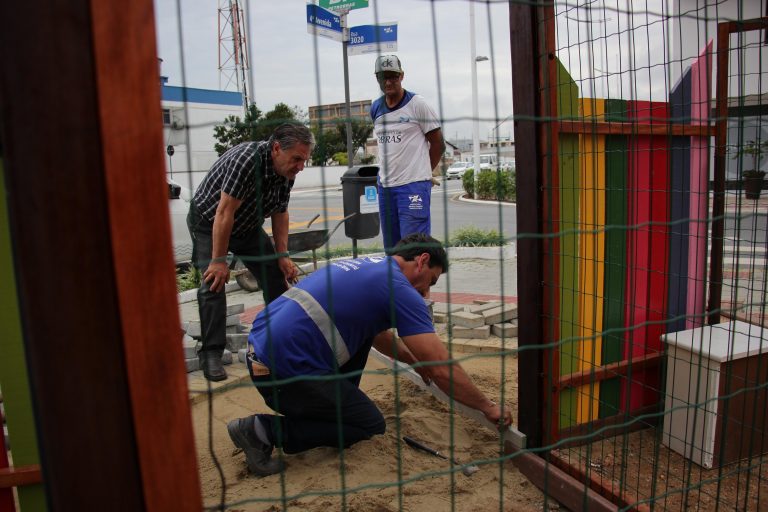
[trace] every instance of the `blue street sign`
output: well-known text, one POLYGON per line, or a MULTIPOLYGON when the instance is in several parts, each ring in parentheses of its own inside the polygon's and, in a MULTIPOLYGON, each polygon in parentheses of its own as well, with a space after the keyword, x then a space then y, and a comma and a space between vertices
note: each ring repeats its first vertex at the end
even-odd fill
POLYGON ((330 11, 313 4, 307 4, 307 29, 308 33, 329 38, 341 42, 342 40, 342 29, 340 16, 330 11))
POLYGON ((350 39, 348 45, 348 55, 356 55, 374 52, 384 53, 386 52, 397 51, 397 22, 384 24, 374 25, 363 25, 350 28, 350 39))

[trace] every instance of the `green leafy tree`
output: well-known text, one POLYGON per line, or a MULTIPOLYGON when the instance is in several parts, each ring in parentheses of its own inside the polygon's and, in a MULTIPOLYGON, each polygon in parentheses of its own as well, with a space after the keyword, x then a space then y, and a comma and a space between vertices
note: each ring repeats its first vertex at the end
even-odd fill
POLYGON ((241 121, 240 117, 232 115, 227 117, 222 125, 218 125, 214 127, 214 136, 217 141, 213 147, 219 157, 229 149, 243 142, 250 140, 255 140, 256 129, 259 124, 262 114, 255 104, 251 104, 248 108, 243 120, 241 121))
POLYGON ((324 165, 328 160, 332 158, 335 153, 345 151, 345 142, 343 142, 338 131, 334 130, 323 131, 317 127, 312 128, 315 139, 315 145, 311 157, 314 165, 324 165))
POLYGON ((296 121, 296 110, 281 102, 275 105, 272 110, 263 115, 255 130, 255 138, 252 140, 266 140, 269 138, 276 127, 288 121, 296 121))
MULTIPOLYGON (((351 127, 353 153, 360 147, 365 147, 366 142, 373 131, 373 124, 369 121, 365 121, 351 120, 351 127)), ((340 123, 336 127, 340 135, 342 142, 346 145, 347 136, 346 131, 346 123, 340 123)))

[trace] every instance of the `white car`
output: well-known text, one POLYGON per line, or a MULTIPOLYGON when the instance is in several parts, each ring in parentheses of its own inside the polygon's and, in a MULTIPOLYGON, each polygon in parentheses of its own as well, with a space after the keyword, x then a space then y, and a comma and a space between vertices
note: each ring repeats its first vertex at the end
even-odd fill
POLYGON ((171 221, 174 256, 177 265, 190 263, 192 254, 192 242, 186 221, 187 216, 191 199, 191 192, 168 178, 169 204, 170 217, 171 221))
POLYGON ((459 161, 452 164, 446 169, 445 174, 446 179, 461 179, 466 171, 468 169, 472 167, 471 163, 467 162, 459 161))

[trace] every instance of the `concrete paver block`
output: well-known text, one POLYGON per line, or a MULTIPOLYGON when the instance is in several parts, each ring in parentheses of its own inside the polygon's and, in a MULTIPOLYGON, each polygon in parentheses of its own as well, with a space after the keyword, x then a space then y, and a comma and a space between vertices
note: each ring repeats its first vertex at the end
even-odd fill
POLYGON ((518 337, 518 324, 510 322, 500 324, 495 324, 491 326, 491 331, 495 336, 507 338, 518 337))
POLYGON ((183 342, 184 354, 185 359, 197 358, 197 348, 198 342, 192 339, 183 342))
POLYGON ((485 323, 484 317, 482 315, 461 311, 451 314, 451 323, 454 325, 469 328, 473 328, 483 326, 485 323))
POLYGON ((456 304, 450 304, 438 302, 435 302, 432 307, 434 313, 446 314, 450 311, 451 312, 464 311, 466 305, 456 304))
POLYGON ((447 315, 442 313, 434 313, 433 318, 433 322, 442 324, 447 322, 447 315))
POLYGON ((484 304, 477 304, 468 306, 467 311, 472 312, 470 313, 480 314, 484 311, 490 310, 501 306, 501 302, 488 302, 484 304))
POLYGON ((197 356, 193 357, 195 358, 187 358, 185 361, 187 374, 188 373, 196 371, 200 369, 199 360, 197 356))
POLYGON ((226 321, 226 326, 240 325, 240 315, 238 314, 234 314, 232 315, 227 316, 226 321))
POLYGON ((201 325, 199 321, 189 321, 187 327, 186 334, 194 338, 201 338, 201 325))
POLYGON ((490 337, 490 326, 484 325, 480 327, 470 328, 458 326, 455 326, 452 331, 454 338, 464 338, 487 339, 490 337))
POLYGON ((228 365, 232 364, 233 360, 232 352, 229 352, 231 351, 225 349, 223 352, 222 358, 222 362, 224 365, 228 365))
POLYGON ((243 347, 243 349, 238 350, 238 359, 241 363, 245 364, 246 362, 247 349, 243 347))
POLYGON ((248 343, 248 334, 241 333, 237 334, 226 334, 226 349, 234 353, 238 351, 247 347, 248 343))
POLYGON ((233 305, 229 305, 227 306, 226 315, 229 316, 234 315, 238 315, 244 312, 245 310, 245 305, 243 304, 235 304, 233 305))
POLYGON ((510 321, 517 318, 517 304, 506 304, 503 306, 482 312, 482 316, 483 316, 487 325, 491 325, 510 321))

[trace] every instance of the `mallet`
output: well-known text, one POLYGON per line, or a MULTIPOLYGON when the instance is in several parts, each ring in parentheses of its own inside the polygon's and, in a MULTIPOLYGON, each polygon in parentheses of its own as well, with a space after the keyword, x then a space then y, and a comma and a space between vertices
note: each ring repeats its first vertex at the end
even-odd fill
POLYGON ((431 454, 446 460, 451 460, 456 466, 462 466, 462 472, 466 476, 470 476, 479 470, 479 467, 475 465, 471 465, 463 466, 459 462, 444 455, 438 451, 428 447, 421 443, 405 435, 403 439, 408 445, 414 448, 431 454))

